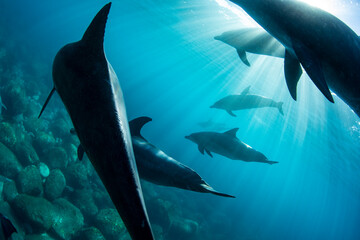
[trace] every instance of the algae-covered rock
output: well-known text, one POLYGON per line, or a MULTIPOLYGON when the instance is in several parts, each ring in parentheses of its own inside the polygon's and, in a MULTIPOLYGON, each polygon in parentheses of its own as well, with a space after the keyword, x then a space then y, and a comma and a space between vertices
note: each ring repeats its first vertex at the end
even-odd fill
POLYGON ((37 154, 41 154, 45 151, 44 150, 50 151, 48 150, 52 148, 56 145, 56 141, 52 134, 48 132, 39 131, 33 134, 35 134, 35 137, 33 141, 33 145, 36 150, 39 153, 37 154))
POLYGON ((100 230, 107 240, 117 240, 121 239, 126 235, 128 235, 127 231, 118 213, 115 209, 109 208, 108 209, 104 209, 100 211, 96 217, 95 222, 96 227, 100 230))
POLYGON ((20 74, 15 74, 16 79, 11 80, 9 83, 5 88, 2 95, 3 101, 7 107, 6 115, 11 116, 15 116, 22 113, 26 111, 28 100, 26 96, 25 90, 23 86, 23 81, 21 78, 20 74))
POLYGON ((72 164, 71 162, 64 172, 65 176, 67 180, 68 185, 73 187, 76 188, 83 188, 87 186, 89 181, 88 182, 87 170, 85 166, 80 162, 73 162, 72 164))
POLYGON ((45 161, 50 169, 54 169, 58 168, 59 169, 63 169, 67 167, 68 163, 68 157, 66 152, 63 148, 59 147, 52 147, 54 148, 50 148, 44 151, 44 163, 45 161))
POLYGON ((16 196, 12 204, 13 209, 19 218, 23 219, 24 222, 28 222, 31 226, 34 232, 38 232, 47 231, 52 225, 54 221, 54 217, 56 216, 55 210, 53 206, 50 202, 43 198, 30 196, 25 194, 20 194, 16 196))
POLYGON ((35 234, 27 235, 25 236, 25 240, 55 240, 47 234, 45 233, 42 234, 35 234))
POLYGON ((89 228, 84 228, 80 230, 74 239, 75 240, 106 240, 105 238, 100 231, 100 230, 94 227, 87 227, 89 228))
POLYGON ((61 198, 54 200, 53 204, 57 212, 57 216, 51 229, 52 232, 58 237, 65 240, 71 239, 84 225, 84 219, 79 209, 65 199, 61 198))
POLYGON ((198 239, 193 237, 196 235, 199 228, 199 224, 196 221, 188 219, 184 219, 179 217, 175 218, 177 219, 173 219, 170 226, 167 234, 167 238, 172 239, 198 239))
POLYGON ((1 122, 0 125, 0 142, 1 142, 9 148, 15 147, 14 146, 17 141, 15 131, 12 125, 6 122, 1 122))
POLYGON ((164 200, 158 198, 148 199, 146 206, 147 204, 147 208, 149 216, 150 222, 153 224, 157 224, 165 228, 168 228, 170 224, 170 220, 168 210, 170 203, 164 200))
POLYGON ((27 141, 22 141, 24 142, 17 142, 14 147, 15 153, 15 154, 20 162, 21 162, 23 166, 27 166, 33 164, 37 164, 39 161, 39 157, 37 153, 31 144, 27 141))
POLYGON ((53 200, 60 197, 64 190, 66 185, 66 181, 64 176, 60 169, 53 169, 55 170, 51 170, 50 174, 47 178, 45 183, 44 188, 46 198, 52 201, 53 200))
POLYGON ((74 205, 78 207, 86 218, 90 218, 94 216, 98 213, 98 208, 95 203, 93 196, 92 190, 88 189, 82 189, 78 190, 75 190, 73 194, 72 195, 72 201, 74 205))
POLYGON ((4 176, 9 178, 14 179, 21 170, 22 168, 21 164, 18 161, 16 157, 11 150, 6 147, 5 145, 0 142, 0 174, 4 176))
POLYGON ((18 189, 17 191, 16 183, 12 180, 10 181, 4 181, 3 188, 3 194, 4 200, 10 203, 13 201, 18 194, 18 189))
POLYGON ((112 202, 110 197, 105 189, 105 187, 101 188, 96 188, 98 187, 93 186, 93 197, 95 201, 95 202, 99 209, 110 208, 114 208, 114 204, 112 202))
POLYGON ((17 179, 17 185, 20 192, 23 193, 30 195, 36 196, 40 195, 43 191, 42 180, 39 169, 34 165, 29 165, 31 166, 28 166, 19 173, 17 179))

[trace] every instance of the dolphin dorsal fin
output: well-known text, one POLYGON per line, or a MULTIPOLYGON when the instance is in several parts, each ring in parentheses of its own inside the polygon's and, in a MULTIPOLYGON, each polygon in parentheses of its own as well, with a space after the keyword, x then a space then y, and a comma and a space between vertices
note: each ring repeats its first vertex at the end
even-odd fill
POLYGON ((111 1, 110 3, 106 4, 97 14, 93 19, 92 21, 85 32, 81 40, 81 42, 83 42, 88 45, 91 45, 91 48, 97 50, 103 51, 103 46, 105 30, 107 19, 110 9, 111 5, 111 1))
POLYGON ((231 135, 231 136, 236 138, 236 134, 239 129, 240 128, 234 128, 230 130, 223 133, 226 134, 231 135))
POLYGON ((248 87, 244 89, 241 93, 241 95, 247 95, 249 92, 251 86, 248 86, 248 87))
POLYGON ((130 131, 132 136, 136 136, 140 137, 144 139, 141 135, 141 130, 144 125, 153 120, 149 117, 142 116, 144 117, 139 117, 134 119, 129 122, 130 131))
POLYGON ((54 88, 56 87, 53 87, 46 100, 38 116, 38 118, 40 118, 48 103, 56 89, 54 88))

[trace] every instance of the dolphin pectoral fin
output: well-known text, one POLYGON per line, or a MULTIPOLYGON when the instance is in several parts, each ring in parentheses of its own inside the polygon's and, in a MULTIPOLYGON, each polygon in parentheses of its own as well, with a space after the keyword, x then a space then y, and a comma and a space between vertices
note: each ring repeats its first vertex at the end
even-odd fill
POLYGON ((206 153, 212 158, 213 158, 213 156, 209 150, 205 149, 206 153))
POLYGON ((231 116, 236 117, 236 115, 230 110, 226 110, 231 116))
POLYGON ((13 233, 17 232, 16 228, 14 226, 10 220, 6 217, 4 215, 0 214, 0 217, 1 227, 3 231, 4 236, 6 240, 10 238, 13 233))
POLYGON ((198 149, 200 152, 200 153, 204 155, 204 150, 206 149, 202 146, 198 145, 198 149))
POLYGON ((316 55, 312 51, 302 44, 293 41, 293 47, 298 58, 300 62, 313 82, 317 87, 330 102, 334 103, 334 101, 332 95, 326 82, 324 74, 322 69, 321 62, 316 55))
POLYGON ((223 133, 226 134, 227 134, 231 136, 236 138, 236 134, 239 129, 240 128, 234 128, 230 130, 229 130, 223 133))
POLYGON ((129 123, 130 131, 132 136, 137 136, 143 138, 145 140, 141 135, 141 130, 144 125, 153 120, 149 117, 142 116, 144 117, 139 117, 130 121, 129 123))
POLYGON ((285 73, 285 77, 288 89, 289 89, 290 94, 295 101, 297 98, 296 90, 297 88, 297 84, 301 75, 302 75, 302 68, 301 68, 299 60, 286 50, 285 53, 284 67, 285 73))
POLYGON ((56 89, 55 88, 54 86, 47 98, 39 114, 38 118, 40 118, 47 105, 49 101, 56 89))
POLYGON ((201 185, 201 186, 206 192, 214 194, 220 196, 232 198, 235 198, 235 196, 230 195, 222 193, 219 192, 214 189, 209 185, 205 183, 204 183, 202 184, 201 185))
POLYGON ((77 155, 79 160, 81 161, 83 159, 84 153, 85 152, 84 149, 80 143, 77 150, 77 155))
POLYGON ((246 52, 243 50, 237 50, 237 53, 243 63, 249 67, 250 67, 250 64, 247 58, 246 52))
POLYGON ((248 86, 248 87, 244 89, 241 93, 241 95, 247 95, 249 92, 251 86, 248 86))

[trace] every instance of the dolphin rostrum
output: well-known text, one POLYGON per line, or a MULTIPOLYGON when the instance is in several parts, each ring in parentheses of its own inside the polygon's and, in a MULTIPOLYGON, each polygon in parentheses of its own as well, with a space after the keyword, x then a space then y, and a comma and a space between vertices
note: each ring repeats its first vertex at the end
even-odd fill
POLYGON ((65 45, 56 55, 53 65, 53 74, 54 88, 45 103, 44 108, 55 89, 60 96, 69 114, 82 146, 105 186, 127 229, 133 240, 154 240, 148 218, 138 175, 131 142, 131 137, 126 115, 126 110, 120 85, 116 75, 110 64, 106 59, 103 47, 105 28, 111 3, 102 8, 92 21, 80 41, 65 45))
POLYGON ((247 58, 247 52, 256 54, 272 56, 282 58, 284 58, 285 54, 285 49, 282 44, 273 37, 268 33, 261 28, 241 28, 243 29, 234 30, 225 32, 218 36, 215 36, 213 39, 221 41, 235 48, 242 62, 248 66, 251 66, 247 58))
POLYGON ((257 151, 248 145, 239 140, 236 136, 236 134, 239 128, 235 128, 230 130, 223 133, 213 132, 197 132, 185 137, 185 138, 190 140, 197 144, 198 144, 198 148, 201 153, 204 154, 204 150, 210 157, 213 157, 211 153, 212 152, 222 155, 233 160, 241 160, 247 162, 258 162, 272 164, 279 162, 273 161, 269 161, 264 154, 257 151))
POLYGON ((214 108, 223 109, 227 111, 230 115, 236 117, 236 115, 231 111, 246 109, 257 108, 270 107, 274 107, 278 109, 281 115, 282 114, 283 116, 283 110, 282 108, 283 102, 276 102, 273 100, 262 96, 256 95, 248 94, 249 92, 250 86, 244 90, 243 91, 240 95, 230 95, 223 98, 213 104, 210 108, 214 108))
MULTIPOLYGON (((147 181, 158 185, 174 187, 187 190, 204 193, 210 193, 221 196, 234 198, 234 196, 218 192, 215 190, 208 184, 192 169, 174 159, 155 146, 148 142, 141 134, 142 127, 152 119, 148 117, 140 117, 130 121, 129 123, 136 162, 140 178, 147 181)), ((79 160, 82 160, 84 152, 82 146, 79 144, 78 151, 78 156, 79 160)), ((73 134, 77 134, 73 129, 69 130, 73 134)))
POLYGON ((300 1, 286 0, 230 0, 241 7, 260 25, 275 38, 286 48, 284 64, 285 66, 285 76, 288 88, 292 97, 296 100, 296 87, 302 72, 302 66, 313 82, 329 101, 334 102, 332 95, 328 87, 350 106, 359 117, 360 115, 360 72, 358 68, 360 64, 360 41, 359 37, 353 30, 340 20, 331 14, 325 11, 300 1))

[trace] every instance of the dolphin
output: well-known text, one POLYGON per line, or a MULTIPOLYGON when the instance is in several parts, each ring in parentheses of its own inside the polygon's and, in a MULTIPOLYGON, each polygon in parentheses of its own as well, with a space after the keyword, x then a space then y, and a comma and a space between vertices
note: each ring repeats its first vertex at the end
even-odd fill
POLYGON ((214 108, 223 109, 227 111, 230 115, 236 117, 236 115, 231 111, 246 109, 254 108, 273 107, 277 108, 282 115, 283 115, 283 111, 282 106, 283 106, 283 102, 275 102, 274 100, 261 96, 248 94, 249 92, 250 86, 249 86, 239 95, 230 95, 223 98, 213 104, 210 108, 214 108))
POLYGON ((282 44, 273 37, 267 32, 260 28, 241 28, 243 29, 234 30, 225 32, 218 36, 215 36, 214 39, 221 41, 235 48, 239 57, 243 63, 250 67, 250 64, 247 58, 247 52, 257 54, 277 57, 284 58, 285 54, 285 49, 282 44))
POLYGON ((325 11, 303 2, 291 0, 230 0, 242 8, 260 25, 283 45, 286 49, 284 63, 286 82, 291 95, 295 101, 297 97, 296 92, 297 84, 302 73, 302 66, 317 87, 330 102, 334 102, 330 89, 352 108, 352 109, 360 118, 360 71, 357 69, 360 64, 360 40, 358 35, 349 27, 343 22, 331 14, 325 11))
POLYGON ((10 220, 5 216, 1 213, 0 214, 0 219, 1 227, 0 240, 6 240, 10 239, 10 238, 12 234, 17 232, 16 228, 14 226, 10 220))
MULTIPOLYGON (((235 198, 233 196, 216 191, 199 176, 195 171, 183 164, 177 161, 149 142, 141 135, 141 130, 144 125, 153 120, 148 117, 140 117, 130 121, 129 123, 136 162, 140 178, 147 181, 158 185, 174 187, 187 190, 204 193, 210 193, 225 197, 235 198)), ((78 156, 79 160, 82 160, 84 154, 84 150, 80 144, 78 150, 78 156)), ((72 128, 70 131, 72 134, 76 134, 72 128)))
POLYGON ((234 198, 234 196, 218 192, 215 190, 200 177, 194 170, 177 161, 149 142, 142 136, 140 132, 143 126, 152 119, 148 117, 139 117, 129 122, 136 161, 140 177, 145 180, 155 184, 166 186, 174 187, 182 189, 205 193, 210 193, 221 196, 234 198))
POLYGON ((236 134, 239 128, 235 128, 230 130, 223 133, 213 132, 197 132, 185 137, 185 138, 198 144, 198 149, 203 155, 205 151, 210 157, 214 157, 211 152, 213 152, 231 159, 234 160, 241 160, 247 162, 258 162, 272 164, 279 163, 275 161, 269 161, 263 153, 257 151, 237 138, 236 134))
POLYGON ((53 78, 54 86, 40 113, 39 117, 56 89, 69 114, 81 144, 107 190, 129 233, 133 240, 154 240, 146 210, 133 152, 130 132, 127 120, 126 111, 121 88, 115 72, 106 58, 103 47, 105 28, 111 3, 108 3, 97 13, 80 41, 68 44, 59 50, 53 62, 53 78))

